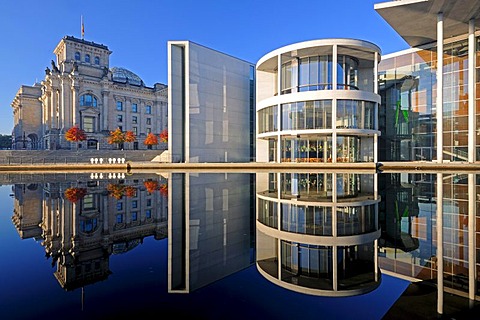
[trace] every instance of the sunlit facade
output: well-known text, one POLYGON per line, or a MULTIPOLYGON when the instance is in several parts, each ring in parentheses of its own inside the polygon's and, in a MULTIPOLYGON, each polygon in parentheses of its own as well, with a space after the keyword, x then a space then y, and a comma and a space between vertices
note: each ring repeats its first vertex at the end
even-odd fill
POLYGON ((376 72, 381 50, 375 45, 369 42, 351 39, 325 39, 302 42, 290 45, 271 52, 261 58, 256 65, 256 106, 257 118, 256 128, 257 146, 256 161, 261 162, 377 162, 377 140, 379 135, 377 119, 380 98, 377 92, 376 72))

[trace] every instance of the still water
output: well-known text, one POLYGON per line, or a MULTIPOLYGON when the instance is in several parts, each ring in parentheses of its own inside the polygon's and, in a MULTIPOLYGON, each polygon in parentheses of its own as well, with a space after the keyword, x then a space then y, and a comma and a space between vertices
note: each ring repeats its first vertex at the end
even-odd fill
MULTIPOLYGON (((478 279, 477 235, 473 226, 478 225, 479 214, 475 215, 480 199, 477 195, 477 175, 473 174, 343 173, 318 172, 314 173, 155 173, 32 174, 0 175, 0 319, 42 319, 59 315, 73 319, 128 318, 145 318, 149 315, 203 319, 294 319, 300 317, 330 319, 382 319, 411 283, 421 280, 442 289, 426 309, 414 311, 435 319, 439 307, 446 313, 446 296, 467 297, 478 293, 471 279, 478 279), (440 264, 443 269, 443 281, 436 281, 440 264), (443 246, 436 245, 441 237, 443 246)), ((456 308, 471 308, 467 303, 456 308)))

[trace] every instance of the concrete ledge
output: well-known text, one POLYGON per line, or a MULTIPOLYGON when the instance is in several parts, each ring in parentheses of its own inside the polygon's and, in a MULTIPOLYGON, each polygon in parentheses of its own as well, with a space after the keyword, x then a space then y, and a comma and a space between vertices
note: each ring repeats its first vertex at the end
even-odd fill
POLYGON ((258 163, 254 162, 246 163, 164 163, 145 161, 146 162, 139 161, 129 162, 122 164, 91 164, 87 163, 79 164, 46 164, 0 165, 0 172, 18 173, 49 172, 69 172, 73 173, 108 172, 129 172, 129 173, 150 171, 155 172, 183 172, 187 171, 206 172, 212 171, 217 172, 304 172, 319 171, 361 173, 371 173, 382 172, 386 173, 401 172, 416 172, 435 173, 439 172, 456 173, 480 173, 480 162, 476 163, 456 162, 441 163, 429 162, 385 162, 376 164, 374 163, 258 163))

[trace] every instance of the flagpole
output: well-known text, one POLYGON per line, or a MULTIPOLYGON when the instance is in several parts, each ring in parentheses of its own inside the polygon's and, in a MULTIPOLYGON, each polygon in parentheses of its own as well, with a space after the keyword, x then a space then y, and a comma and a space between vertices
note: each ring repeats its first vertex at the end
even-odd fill
POLYGON ((81 38, 83 41, 84 37, 84 26, 83 15, 81 15, 81 38))

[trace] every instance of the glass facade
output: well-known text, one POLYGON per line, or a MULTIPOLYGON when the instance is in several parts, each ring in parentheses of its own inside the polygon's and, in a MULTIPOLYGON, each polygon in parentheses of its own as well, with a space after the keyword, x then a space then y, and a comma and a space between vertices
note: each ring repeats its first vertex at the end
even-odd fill
POLYGON ((273 162, 375 162, 376 137, 379 133, 377 120, 379 96, 375 94, 374 81, 374 67, 379 59, 379 49, 374 45, 347 39, 332 39, 331 43, 325 41, 296 44, 296 50, 289 47, 283 52, 279 50, 270 56, 264 57, 257 65, 257 92, 262 93, 257 95, 257 139, 269 141, 264 148, 257 148, 257 159, 266 159, 273 162), (275 100, 275 104, 261 104, 275 100))

